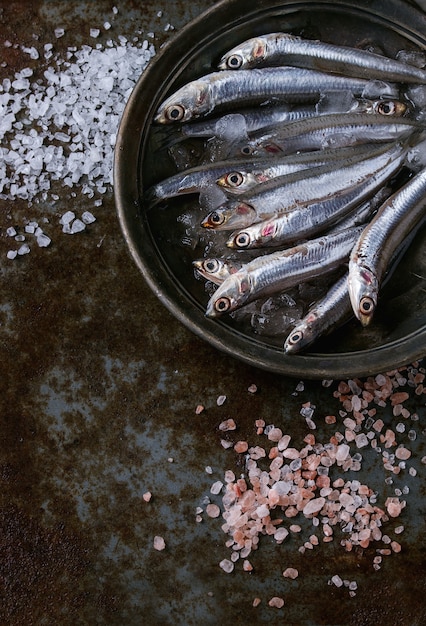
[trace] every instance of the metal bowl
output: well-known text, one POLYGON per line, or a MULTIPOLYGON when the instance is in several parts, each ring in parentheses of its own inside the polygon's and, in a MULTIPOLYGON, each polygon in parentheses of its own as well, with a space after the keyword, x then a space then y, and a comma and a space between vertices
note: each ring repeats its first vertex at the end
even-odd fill
POLYGON ((175 164, 161 148, 161 132, 168 133, 170 128, 159 129, 152 122, 155 111, 164 98, 188 81, 214 70, 222 53, 247 38, 261 33, 283 30, 344 45, 356 45, 363 41, 379 47, 387 54, 394 55, 400 50, 424 50, 426 46, 426 21, 423 12, 400 0, 305 1, 266 0, 261 3, 248 3, 243 0, 223 0, 179 31, 157 55, 137 82, 124 111, 116 143, 114 170, 115 199, 121 228, 134 260, 156 296, 188 328, 217 348, 252 365, 290 376, 312 378, 332 378, 368 375, 389 370, 413 361, 425 355, 426 342, 424 226, 419 230, 382 293, 373 324, 364 330, 355 319, 314 344, 311 351, 300 355, 284 355, 281 338, 260 336, 250 328, 240 324, 230 317, 212 320, 205 317, 205 308, 208 298, 203 281, 195 280, 191 261, 200 256, 200 251, 185 243, 185 226, 178 217, 186 212, 188 199, 172 199, 167 209, 149 210, 143 200, 143 194, 152 184, 175 172, 175 164))

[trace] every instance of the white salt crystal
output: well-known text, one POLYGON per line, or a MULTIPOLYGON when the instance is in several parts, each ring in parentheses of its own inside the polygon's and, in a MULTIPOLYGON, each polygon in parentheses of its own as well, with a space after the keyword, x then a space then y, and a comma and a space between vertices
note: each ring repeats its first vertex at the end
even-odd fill
POLYGON ((74 220, 76 216, 74 212, 70 211, 67 211, 67 212, 63 214, 59 221, 59 223, 63 225, 68 224, 69 224, 74 220))
POLYGON ((6 231, 6 234, 11 237, 13 237, 17 235, 17 232, 15 228, 13 227, 8 227, 6 231))
POLYGON ((7 258, 11 260, 15 259, 17 255, 17 251, 15 250, 9 250, 7 253, 7 258))
POLYGON ((118 8, 115 6, 113 6, 112 9, 113 14, 116 14, 114 15, 118 14, 118 8))
POLYGON ((51 238, 46 235, 47 234, 42 233, 41 234, 37 236, 37 243, 39 247, 47 247, 49 246, 51 242, 51 238))
POLYGON ((30 248, 28 244, 25 243, 18 249, 17 254, 21 256, 24 255, 28 254, 30 252, 30 248))
POLYGON ((343 581, 339 575, 334 575, 331 579, 332 583, 337 587, 341 587, 343 585, 343 581))
POLYGON ((346 444, 341 444, 337 447, 336 454, 336 461, 342 461, 346 460, 349 455, 350 449, 348 445, 346 444))
POLYGON ((97 38, 100 34, 100 30, 96 28, 91 28, 90 31, 90 36, 93 38, 97 38))
POLYGON ((66 31, 62 28, 56 28, 54 31, 55 36, 56 38, 60 38, 60 37, 64 36, 65 32, 66 31))
POLYGON ((84 230, 85 230, 86 226, 80 219, 76 219, 72 222, 71 227, 71 234, 75 234, 84 230))
POLYGON ((109 30, 111 27, 111 26, 110 22, 106 21, 105 21, 103 25, 105 30, 109 30))
POLYGON ((96 217, 89 211, 84 211, 81 217, 81 218, 83 222, 87 225, 92 223, 96 221, 96 217))

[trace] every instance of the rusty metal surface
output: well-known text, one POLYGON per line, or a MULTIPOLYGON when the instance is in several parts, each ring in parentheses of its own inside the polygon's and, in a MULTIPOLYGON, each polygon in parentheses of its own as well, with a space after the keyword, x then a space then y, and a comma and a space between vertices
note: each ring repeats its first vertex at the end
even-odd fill
MULTIPOLYGON (((215 624, 367 625, 380 623, 412 625, 425 623, 425 515, 424 464, 425 396, 411 393, 407 406, 419 416, 416 441, 411 444, 417 476, 402 479, 411 489, 401 521, 406 527, 401 553, 392 555, 377 573, 370 567, 374 549, 344 553, 336 542, 296 558, 301 577, 283 588, 282 572, 295 545, 277 546, 265 536, 252 559, 255 571, 224 574, 217 564, 229 555, 219 519, 195 523, 195 509, 203 504, 213 480, 222 479, 225 469, 245 472, 241 457, 221 446, 220 422, 232 416, 238 424, 238 438, 257 443, 253 421, 260 417, 290 433, 299 444, 308 431, 299 411, 303 402, 312 401, 318 416, 318 441, 332 434, 322 418, 329 413, 339 415, 340 405, 331 388, 324 388, 320 381, 305 381, 304 391, 295 391, 298 381, 254 369, 220 353, 191 334, 163 308, 145 284, 129 256, 118 225, 111 191, 105 194, 93 228, 72 238, 61 234, 58 219, 67 208, 94 209, 85 196, 70 197, 58 189, 58 202, 0 201, 0 482, 0 623, 9 625, 104 624, 108 625, 215 624), (11 223, 48 216, 55 234, 52 245, 11 262, 5 256, 8 246, 5 230, 11 223), (326 583, 337 571, 359 582, 355 598, 326 583), (267 599, 282 594, 286 603, 282 610, 269 608, 267 599), (160 553, 152 548, 154 535, 164 536, 167 548, 160 553), (259 387, 255 395, 246 391, 253 382, 259 387), (254 596, 263 598, 256 610, 252 605, 254 596), (153 494, 150 503, 141 497, 149 490, 153 494), (217 397, 227 395, 225 404, 217 406, 217 397), (199 403, 206 407, 199 416, 194 411, 199 403)), ((26 66, 28 59, 18 48, 3 48, 3 40, 30 46, 35 36, 48 42, 59 23, 67 31, 59 46, 93 44, 87 30, 112 15, 110 2, 40 2, 0 2, 1 79, 26 66)), ((213 3, 199 0, 189 3, 119 2, 114 31, 130 38, 138 31, 157 33, 156 47, 169 36, 163 29, 169 20, 177 29, 213 3)), ((385 487, 376 460, 370 467, 382 495, 391 494, 391 487, 385 487)), ((388 406, 382 414, 392 428, 398 421, 388 406)))

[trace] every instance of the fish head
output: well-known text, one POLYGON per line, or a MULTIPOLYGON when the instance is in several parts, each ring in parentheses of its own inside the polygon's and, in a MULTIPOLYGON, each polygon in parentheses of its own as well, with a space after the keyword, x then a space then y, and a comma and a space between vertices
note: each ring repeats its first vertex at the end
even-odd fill
POLYGON ((366 266, 355 261, 350 261, 349 268, 348 289, 353 310, 355 315, 364 327, 370 324, 374 314, 377 304, 377 296, 379 287, 377 278, 374 272, 366 266))
POLYGON ((180 122, 186 122, 209 113, 211 109, 211 90, 209 81, 200 79, 188 83, 179 89, 161 103, 155 115, 154 121, 161 124, 168 124, 180 122))
POLYGON ((232 273, 236 273, 237 269, 232 263, 222 259, 214 258, 207 258, 193 261, 193 265, 199 274, 204 278, 213 282, 219 285, 232 273))
POLYGON ((251 282, 250 275, 242 269, 226 278, 211 297, 206 308, 206 316, 214 318, 233 311, 241 307, 248 301, 251 290, 251 282))
POLYGON ((222 70, 229 70, 248 69, 256 66, 264 59, 267 49, 267 42, 261 37, 256 37, 248 40, 242 44, 233 48, 224 55, 222 57, 217 67, 222 70))
POLYGON ((267 178, 255 173, 242 170, 238 171, 235 170, 221 177, 215 182, 224 188, 227 193, 232 194, 239 194, 244 193, 252 189, 261 182, 265 182, 267 178))
POLYGON ((284 343, 283 349, 286 354, 294 354, 299 352, 314 341, 315 337, 315 333, 313 331, 313 326, 317 320, 317 317, 312 311, 291 331, 284 343))
POLYGON ((214 211, 210 212, 201 223, 202 227, 218 230, 227 230, 237 228, 243 228, 253 223, 256 215, 254 208, 249 204, 242 202, 230 202, 217 207, 214 211))

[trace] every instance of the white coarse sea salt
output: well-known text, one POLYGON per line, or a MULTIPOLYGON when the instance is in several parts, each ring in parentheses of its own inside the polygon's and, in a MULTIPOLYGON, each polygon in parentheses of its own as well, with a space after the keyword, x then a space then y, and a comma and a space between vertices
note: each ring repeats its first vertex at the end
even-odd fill
POLYGON ((17 251, 15 250, 9 250, 6 255, 8 259, 12 260, 16 258, 17 254, 17 251))
POLYGON ((81 218, 84 224, 88 225, 96 221, 96 217, 89 211, 86 211, 82 214, 81 218))

